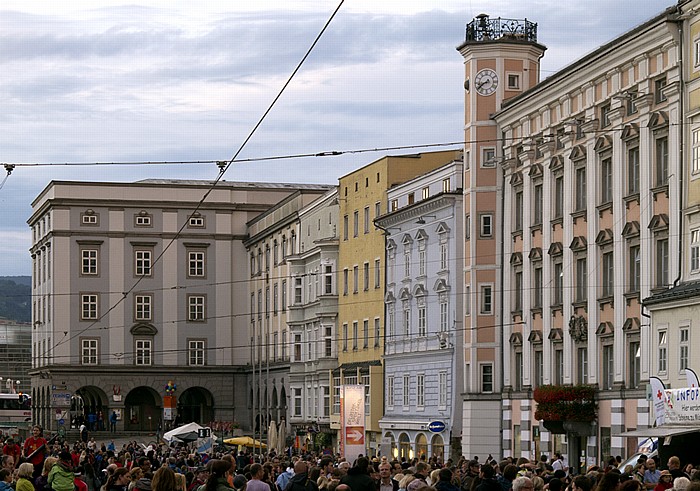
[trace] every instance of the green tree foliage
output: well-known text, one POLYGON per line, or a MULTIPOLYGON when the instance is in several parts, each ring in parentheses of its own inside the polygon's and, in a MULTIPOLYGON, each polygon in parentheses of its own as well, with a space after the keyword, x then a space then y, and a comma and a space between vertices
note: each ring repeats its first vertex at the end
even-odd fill
POLYGON ((31 289, 29 277, 0 277, 0 317, 20 322, 31 322, 31 289))

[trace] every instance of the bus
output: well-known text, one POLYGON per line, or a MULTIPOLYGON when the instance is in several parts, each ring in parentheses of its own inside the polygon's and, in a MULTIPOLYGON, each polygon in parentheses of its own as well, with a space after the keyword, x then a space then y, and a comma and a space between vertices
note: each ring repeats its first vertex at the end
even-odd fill
POLYGON ((32 417, 31 406, 31 397, 25 394, 19 393, 0 393, 0 427, 14 427, 19 428, 28 427, 32 417))

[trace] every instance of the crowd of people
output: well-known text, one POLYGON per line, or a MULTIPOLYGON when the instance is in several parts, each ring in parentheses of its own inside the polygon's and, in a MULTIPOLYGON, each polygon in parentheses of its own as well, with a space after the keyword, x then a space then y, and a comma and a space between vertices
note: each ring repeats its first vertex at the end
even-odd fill
POLYGON ((636 463, 620 470, 621 459, 610 458, 604 467, 590 466, 584 474, 572 475, 559 453, 550 459, 543 455, 539 461, 507 458, 499 462, 489 455, 482 464, 477 457, 442 463, 437 459, 416 458, 411 461, 361 456, 352 462, 338 456, 316 454, 307 452, 294 456, 230 451, 227 447, 203 455, 187 447, 162 444, 148 447, 132 442, 116 449, 114 443, 97 445, 94 440, 76 442, 72 445, 44 439, 40 427, 33 427, 33 435, 20 444, 9 437, 3 442, 0 472, 0 491, 344 491, 668 491, 700 491, 700 472, 689 465, 682 469, 678 457, 668 458, 667 469, 660 470, 657 460, 642 455, 636 463))

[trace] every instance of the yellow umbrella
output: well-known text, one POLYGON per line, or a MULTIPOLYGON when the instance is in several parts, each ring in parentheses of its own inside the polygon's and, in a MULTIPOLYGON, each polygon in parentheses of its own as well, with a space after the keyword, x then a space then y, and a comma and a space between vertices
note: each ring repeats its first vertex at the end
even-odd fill
POLYGON ((224 440, 224 444, 254 447, 268 448, 266 444, 254 439, 249 436, 242 436, 238 437, 234 437, 224 440))

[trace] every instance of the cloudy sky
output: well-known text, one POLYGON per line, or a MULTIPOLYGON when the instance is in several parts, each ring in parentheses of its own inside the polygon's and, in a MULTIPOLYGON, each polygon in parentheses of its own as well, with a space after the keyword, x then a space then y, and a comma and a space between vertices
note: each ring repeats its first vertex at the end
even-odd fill
MULTIPOLYGON (((181 0, 73 0, 69 2, 1 0, 0 17, 0 162, 22 163, 229 160, 271 102, 337 4, 335 0, 238 0, 193 2, 181 0)), ((673 4, 673 0, 593 0, 574 2, 551 0, 346 0, 319 44, 239 158, 461 141, 463 91, 461 55, 454 48, 463 41, 466 23, 480 13, 509 18, 525 18, 538 23, 538 40, 548 47, 542 66, 543 78, 673 4)), ((25 223, 31 212, 31 202, 50 180, 129 181, 152 177, 214 179, 218 174, 215 164, 167 166, 16 167, 0 192, 0 275, 30 275, 29 232, 25 223)), ((383 155, 368 153, 343 156, 233 165, 225 176, 225 180, 335 183, 338 177, 383 155)))

